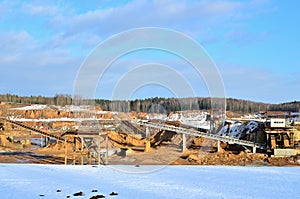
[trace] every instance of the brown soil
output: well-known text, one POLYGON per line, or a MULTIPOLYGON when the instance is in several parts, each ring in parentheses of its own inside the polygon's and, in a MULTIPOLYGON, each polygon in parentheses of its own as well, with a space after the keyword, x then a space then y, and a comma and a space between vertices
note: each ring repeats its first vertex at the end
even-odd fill
MULTIPOLYGON (((182 136, 168 131, 160 131, 152 134, 148 141, 140 136, 136 136, 125 133, 119 133, 112 131, 107 133, 109 140, 108 148, 117 150, 116 154, 109 157, 109 164, 128 164, 139 165, 152 164, 167 165, 171 164, 176 165, 250 165, 283 166, 288 165, 299 166, 299 157, 285 158, 272 158, 268 157, 264 154, 256 153, 257 154, 246 153, 240 148, 230 146, 221 142, 221 151, 217 153, 217 144, 215 141, 206 139, 199 137, 187 137, 187 141, 188 149, 182 152, 182 136), (149 145, 146 147, 146 142, 149 145)), ((14 144, 10 142, 5 134, 12 132, 18 133, 14 126, 10 124, 3 128, 8 128, 7 132, 0 132, 0 144, 6 147, 0 147, 0 163, 34 163, 63 164, 66 150, 69 154, 68 158, 75 157, 76 160, 81 155, 89 153, 86 149, 82 151, 78 145, 76 149, 77 152, 73 152, 73 144, 56 143, 44 148, 38 148, 33 150, 31 145, 14 144)), ((31 111, 18 111, 10 112, 11 115, 20 116, 27 118, 44 118, 67 117, 74 117, 73 113, 55 110, 33 110, 31 111)), ((144 113, 131 113, 127 115, 123 113, 117 116, 120 117, 139 118, 144 119, 147 115, 144 113)), ((53 123, 51 128, 73 127, 74 123, 63 122, 53 123)), ((0 110, 0 116, 7 114, 8 105, 1 105, 0 110)), ((110 113, 97 115, 98 118, 110 119, 114 116, 110 113)), ((44 126, 43 131, 47 131, 46 124, 38 123, 26 123, 26 125, 37 126, 44 126)), ((230 116, 237 116, 233 113, 227 112, 230 116)), ((68 159, 68 164, 72 161, 68 159)), ((97 111, 101 109, 96 107, 97 111)), ((103 145, 103 140, 100 141, 103 145)))
MULTIPOLYGON (((285 165, 299 166, 299 157, 283 158, 268 158, 265 154, 255 153, 257 154, 246 153, 242 151, 238 153, 234 153, 231 151, 225 151, 224 149, 220 152, 211 152, 216 149, 202 147, 194 149, 192 148, 188 149, 184 152, 177 146, 162 145, 155 148, 151 148, 150 152, 136 151, 128 148, 125 156, 116 154, 109 157, 109 164, 151 165, 155 164, 162 165, 167 165, 171 164, 176 165, 230 165, 234 166, 241 165, 239 166, 249 165, 258 166, 262 165, 267 166, 287 166, 285 165)), ((16 149, 0 147, 0 163, 31 163, 54 164, 64 164, 64 159, 65 147, 62 143, 58 143, 46 148, 41 148, 29 151, 28 149, 20 150, 16 149)), ((72 153, 72 146, 67 144, 67 150, 72 153)), ((69 160, 70 164, 73 161, 69 160)))

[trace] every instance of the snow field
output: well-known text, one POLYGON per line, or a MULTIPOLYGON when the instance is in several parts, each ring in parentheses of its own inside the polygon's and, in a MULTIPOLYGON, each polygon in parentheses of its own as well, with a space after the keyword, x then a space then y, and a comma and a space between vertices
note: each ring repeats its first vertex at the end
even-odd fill
MULTIPOLYGON (((169 166, 162 168, 159 166, 141 166, 139 167, 129 166, 128 171, 136 169, 139 171, 157 171, 146 173, 129 173, 121 172, 108 166, 88 166, 56 165, 14 164, 0 164, 0 199, 17 198, 43 198, 66 198, 67 195, 71 198, 89 198, 98 194, 102 194, 107 198, 216 198, 296 198, 300 197, 300 189, 298 188, 300 180, 300 167, 241 167, 219 166, 169 166), (73 196, 73 194, 81 191, 86 195, 77 197, 73 196), (118 196, 110 196, 110 192, 117 192, 118 196), (92 193, 92 190, 98 190, 98 193, 92 193), (56 191, 61 189, 61 193, 56 191)), ((127 168, 123 166, 122 169, 127 168)))

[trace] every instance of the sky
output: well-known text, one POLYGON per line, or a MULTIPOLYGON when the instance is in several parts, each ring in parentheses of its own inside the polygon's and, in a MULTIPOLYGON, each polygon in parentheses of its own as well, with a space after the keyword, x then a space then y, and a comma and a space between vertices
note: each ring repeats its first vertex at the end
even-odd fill
MULTIPOLYGON (((172 30, 184 35, 196 42, 201 46, 216 66, 223 81, 226 97, 271 103, 279 103, 300 100, 299 86, 300 80, 299 43, 300 27, 299 23, 300 19, 299 10, 300 2, 296 0, 261 0, 237 1, 221 0, 211 1, 205 0, 191 1, 168 0, 164 1, 156 0, 150 1, 142 0, 124 1, 92 0, 88 1, 48 0, 43 1, 3 0, 0 4, 0 76, 0 93, 10 93, 20 95, 38 95, 53 96, 57 94, 73 94, 76 81, 81 68, 99 45, 113 37, 133 29, 149 27, 154 27, 172 30)), ((175 92, 168 88, 171 84, 177 88, 185 90, 182 85, 189 85, 194 92, 195 96, 209 96, 210 92, 206 81, 183 59, 169 52, 143 49, 138 52, 131 52, 114 61, 103 74, 94 74, 98 76, 97 88, 94 92, 96 98, 113 99, 118 83, 123 82, 130 77, 128 73, 136 74, 135 78, 144 79, 147 75, 154 78, 152 84, 139 84, 129 95, 130 99, 160 96, 165 97, 188 97, 175 92), (167 70, 146 72, 138 69, 152 65, 154 69, 158 65, 167 70), (155 78, 167 79, 178 76, 179 80, 160 84, 155 78), (177 76, 169 76, 175 71, 177 76)), ((87 83, 91 79, 87 77, 87 83)))

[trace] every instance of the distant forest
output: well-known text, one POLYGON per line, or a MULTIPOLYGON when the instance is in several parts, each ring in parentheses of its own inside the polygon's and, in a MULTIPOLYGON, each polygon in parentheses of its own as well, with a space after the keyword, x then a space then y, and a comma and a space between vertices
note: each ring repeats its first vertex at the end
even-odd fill
MULTIPOLYGON (((211 98, 206 97, 188 98, 169 98, 153 97, 155 98, 139 99, 127 101, 116 101, 106 100, 100 99, 92 100, 95 104, 101 106, 103 110, 108 111, 119 111, 124 112, 135 111, 140 112, 169 113, 174 111, 187 110, 208 110, 216 108, 211 106, 211 98)), ((226 107, 227 111, 232 111, 238 113, 252 113, 266 111, 275 111, 300 112, 300 101, 296 101, 292 102, 277 104, 271 104, 238 99, 228 98, 226 101, 226 107)), ((58 94, 53 97, 35 96, 20 96, 12 94, 2 94, 0 97, 0 102, 8 102, 16 104, 37 104, 60 105, 60 106, 71 105, 73 104, 73 100, 71 95, 58 94)))

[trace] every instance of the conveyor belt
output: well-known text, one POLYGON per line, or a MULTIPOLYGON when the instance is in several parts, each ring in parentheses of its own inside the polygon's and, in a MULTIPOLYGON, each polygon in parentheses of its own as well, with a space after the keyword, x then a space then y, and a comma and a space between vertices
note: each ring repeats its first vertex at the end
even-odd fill
POLYGON ((169 125, 158 123, 149 122, 141 121, 137 121, 137 124, 148 127, 171 131, 178 133, 187 134, 195 136, 198 136, 214 140, 216 140, 229 143, 236 144, 240 145, 245 146, 253 147, 265 150, 266 148, 266 146, 262 144, 256 143, 249 141, 242 140, 226 136, 226 137, 214 134, 206 133, 198 131, 194 129, 188 129, 180 127, 177 127, 169 125))
POLYGON ((62 142, 66 142, 65 141, 69 143, 73 143, 72 142, 64 139, 64 138, 57 136, 51 134, 40 130, 38 129, 33 128, 29 126, 23 124, 19 122, 14 121, 4 118, 0 118, 6 121, 19 126, 29 130, 33 131, 37 133, 48 137, 62 142))
POLYGON ((128 127, 134 131, 134 133, 142 135, 145 135, 145 132, 131 123, 130 121, 126 120, 121 120, 122 124, 123 124, 128 127))

